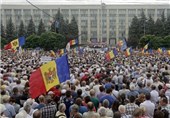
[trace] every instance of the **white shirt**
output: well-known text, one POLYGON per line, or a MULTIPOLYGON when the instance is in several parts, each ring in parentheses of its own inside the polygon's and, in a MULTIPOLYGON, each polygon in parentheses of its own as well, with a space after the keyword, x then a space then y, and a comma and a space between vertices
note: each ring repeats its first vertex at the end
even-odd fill
POLYGON ((156 101, 157 103, 159 99, 159 94, 156 90, 152 90, 150 93, 151 97, 151 101, 156 105, 156 101))
POLYGON ((144 102, 140 104, 140 108, 141 106, 145 107, 146 110, 145 115, 149 117, 149 118, 153 118, 155 106, 154 103, 153 103, 149 100, 148 100, 144 101, 144 102))

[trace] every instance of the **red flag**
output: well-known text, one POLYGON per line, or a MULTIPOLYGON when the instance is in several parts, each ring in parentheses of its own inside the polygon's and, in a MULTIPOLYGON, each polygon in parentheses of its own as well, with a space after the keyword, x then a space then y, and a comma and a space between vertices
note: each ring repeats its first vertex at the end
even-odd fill
POLYGON ((11 43, 8 43, 8 44, 4 46, 4 50, 7 50, 12 48, 12 47, 11 43))

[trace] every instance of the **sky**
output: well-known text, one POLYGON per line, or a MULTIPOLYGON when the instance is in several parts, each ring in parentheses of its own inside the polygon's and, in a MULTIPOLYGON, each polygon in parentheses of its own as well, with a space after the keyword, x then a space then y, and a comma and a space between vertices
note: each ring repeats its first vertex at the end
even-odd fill
MULTIPOLYGON (((65 5, 69 4, 67 5, 76 4, 101 4, 101 2, 105 3, 106 4, 165 4, 170 5, 170 0, 29 0, 31 3, 36 4, 58 4, 65 5)), ((0 0, 1 2, 1 4, 29 4, 25 1, 27 0, 0 0)))

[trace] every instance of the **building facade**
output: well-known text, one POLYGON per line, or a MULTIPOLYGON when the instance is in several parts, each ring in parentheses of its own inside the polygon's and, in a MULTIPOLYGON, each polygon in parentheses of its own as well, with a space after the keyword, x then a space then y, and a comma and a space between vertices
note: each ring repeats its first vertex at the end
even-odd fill
MULTIPOLYGON (((64 15, 64 19, 68 19, 70 23, 73 15, 76 19, 78 24, 79 32, 79 37, 78 37, 81 43, 84 43, 92 41, 93 42, 104 42, 108 44, 114 44, 118 41, 117 40, 125 36, 128 40, 128 33, 129 27, 134 16, 135 15, 139 17, 143 9, 144 10, 146 17, 152 16, 154 20, 161 17, 162 12, 164 11, 165 15, 165 17, 170 16, 170 8, 168 4, 160 4, 151 5, 143 4, 131 5, 127 4, 121 5, 108 5, 104 3, 100 5, 46 5, 37 5, 38 7, 47 13, 51 16, 55 16, 57 13, 58 9, 60 9, 60 12, 64 15)), ((4 27, 11 16, 13 21, 13 22, 17 30, 19 28, 20 22, 22 19, 24 22, 25 26, 27 26, 31 17, 33 18, 36 28, 38 28, 39 22, 41 18, 44 22, 46 29, 49 30, 50 28, 51 23, 53 20, 53 18, 48 16, 48 15, 43 13, 41 10, 37 9, 30 5, 29 4, 25 5, 18 5, 20 4, 14 5, 7 4, 3 5, 2 3, 1 10, 1 20, 4 25, 4 27)))

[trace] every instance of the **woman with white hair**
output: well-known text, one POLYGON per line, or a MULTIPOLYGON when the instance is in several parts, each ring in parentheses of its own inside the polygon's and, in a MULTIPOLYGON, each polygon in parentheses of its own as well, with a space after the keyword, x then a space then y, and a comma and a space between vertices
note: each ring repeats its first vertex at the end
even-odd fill
POLYGON ((64 103, 62 103, 60 104, 58 109, 59 109, 56 114, 56 118, 66 118, 66 114, 65 113, 66 107, 64 103))
POLYGON ((120 105, 118 108, 118 109, 121 114, 121 118, 131 118, 132 116, 131 115, 127 115, 126 112, 126 107, 124 105, 120 105))
POLYGON ((98 112, 100 116, 100 118, 110 118, 112 117, 107 117, 106 115, 107 111, 105 107, 100 107, 98 110, 98 112))

